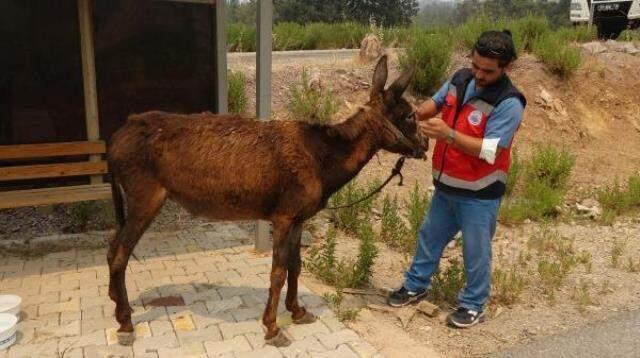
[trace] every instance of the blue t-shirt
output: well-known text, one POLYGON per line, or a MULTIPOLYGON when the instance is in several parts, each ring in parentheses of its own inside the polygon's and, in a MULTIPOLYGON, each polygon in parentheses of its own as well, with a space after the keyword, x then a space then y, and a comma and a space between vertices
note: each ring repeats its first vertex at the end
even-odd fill
MULTIPOLYGON (((485 129, 485 138, 490 139, 500 138, 498 146, 504 148, 509 147, 513 137, 522 119, 524 108, 520 100, 514 97, 511 97, 504 100, 493 110, 485 129)), ((439 109, 443 106, 449 87, 449 82, 448 80, 432 98, 439 109)), ((472 79, 468 85, 465 92, 464 103, 476 95, 477 91, 475 84, 475 79, 472 79)))

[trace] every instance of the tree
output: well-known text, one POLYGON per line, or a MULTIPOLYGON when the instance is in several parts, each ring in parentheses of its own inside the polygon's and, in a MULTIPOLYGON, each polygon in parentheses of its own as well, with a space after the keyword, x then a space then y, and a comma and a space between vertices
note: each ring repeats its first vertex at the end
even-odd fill
POLYGON ((328 23, 344 21, 345 7, 344 1, 340 0, 275 0, 276 21, 298 22, 302 24, 310 22, 328 22, 328 23))
POLYGON ((240 4, 239 0, 227 0, 227 13, 228 21, 234 23, 232 22, 237 22, 237 13, 239 6, 240 8, 240 4))
POLYGON ((411 23, 413 18, 417 15, 419 7, 417 0, 346 0, 346 5, 347 17, 363 23, 368 23, 371 19, 375 20, 377 24, 384 26, 406 25, 411 23))

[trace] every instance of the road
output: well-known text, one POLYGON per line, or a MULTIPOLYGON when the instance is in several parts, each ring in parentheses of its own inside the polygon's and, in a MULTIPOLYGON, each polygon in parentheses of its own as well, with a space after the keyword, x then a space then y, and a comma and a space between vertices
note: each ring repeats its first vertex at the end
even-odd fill
POLYGON ((498 355, 500 357, 527 358, 578 357, 582 358, 593 357, 603 358, 616 357, 640 357, 640 310, 620 313, 606 320, 576 329, 567 331, 557 335, 547 337, 527 345, 513 348, 498 355))

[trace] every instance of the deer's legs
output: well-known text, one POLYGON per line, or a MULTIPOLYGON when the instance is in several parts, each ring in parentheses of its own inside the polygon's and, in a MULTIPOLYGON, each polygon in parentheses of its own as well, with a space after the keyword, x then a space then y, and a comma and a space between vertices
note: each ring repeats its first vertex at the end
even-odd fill
POLYGON ((288 245, 289 247, 288 270, 287 283, 287 293, 285 301, 286 308, 292 313, 293 322, 297 324, 305 324, 315 322, 317 318, 311 313, 306 311, 305 308, 300 306, 298 300, 298 280, 301 270, 301 243, 302 223, 295 223, 292 227, 289 233, 288 245))
POLYGON ((131 320, 132 310, 129 303, 125 281, 125 272, 131 254, 142 235, 159 211, 166 198, 166 191, 158 185, 139 185, 135 188, 139 191, 130 190, 127 197, 128 207, 127 219, 125 225, 110 242, 107 257, 110 273, 109 296, 116 303, 115 316, 120 326, 118 330, 120 344, 132 344, 133 326, 131 320))
POLYGON ((270 279, 271 283, 270 287, 268 300, 262 320, 267 330, 265 337, 266 344, 277 346, 288 346, 291 342, 282 332, 277 326, 276 322, 279 300, 281 292, 287 277, 287 272, 288 262, 290 258, 290 250, 288 240, 289 233, 292 225, 292 221, 285 219, 279 218, 271 221, 273 222, 273 250, 272 269, 270 279))

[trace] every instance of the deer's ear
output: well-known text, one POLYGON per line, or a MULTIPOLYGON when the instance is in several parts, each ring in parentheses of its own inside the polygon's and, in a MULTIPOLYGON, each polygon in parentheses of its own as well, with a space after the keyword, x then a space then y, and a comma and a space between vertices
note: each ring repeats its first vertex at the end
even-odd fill
POLYGON ((371 94, 371 99, 373 99, 380 95, 384 91, 384 87, 386 83, 388 75, 387 62, 387 56, 383 55, 378 62, 375 69, 373 76, 371 94))
POLYGON ((389 88, 389 91, 392 92, 395 98, 400 98, 404 93, 415 74, 416 68, 414 64, 400 75, 389 88))

